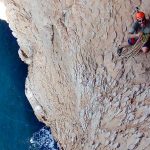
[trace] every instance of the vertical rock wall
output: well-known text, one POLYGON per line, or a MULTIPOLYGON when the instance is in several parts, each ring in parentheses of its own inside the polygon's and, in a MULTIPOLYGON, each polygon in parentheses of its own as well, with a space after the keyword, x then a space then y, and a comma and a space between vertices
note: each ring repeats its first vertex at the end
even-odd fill
POLYGON ((148 13, 148 3, 141 4, 141 1, 136 0, 132 1, 116 0, 34 0, 4 0, 7 8, 7 13, 9 22, 14 35, 17 39, 20 46, 19 54, 21 59, 29 65, 28 74, 26 81, 26 94, 31 104, 38 119, 44 122, 51 127, 54 135, 61 145, 62 149, 71 150, 108 150, 117 149, 121 150, 134 149, 141 150, 143 149, 148 150, 150 146, 150 131, 149 127, 150 117, 150 87, 149 85, 150 81, 149 77, 150 65, 150 54, 141 54, 128 60, 127 62, 118 60, 116 54, 116 48, 122 41, 127 39, 128 30, 133 20, 132 11, 133 13, 133 6, 141 5, 148 13))

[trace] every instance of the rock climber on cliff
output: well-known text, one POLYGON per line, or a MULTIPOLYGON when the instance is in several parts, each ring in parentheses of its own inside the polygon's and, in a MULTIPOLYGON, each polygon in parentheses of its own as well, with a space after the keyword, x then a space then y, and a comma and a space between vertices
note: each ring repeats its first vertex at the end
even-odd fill
MULTIPOLYGON (((150 34, 150 20, 147 20, 145 16, 144 12, 140 11, 137 11, 135 15, 136 20, 133 24, 130 30, 129 31, 128 39, 128 43, 124 44, 124 47, 123 45, 118 48, 117 51, 117 52, 120 57, 123 49, 123 48, 127 48, 126 47, 134 45, 143 34, 150 34)), ((141 49, 143 52, 144 53, 148 52, 150 49, 150 38, 148 38, 148 39, 145 43, 141 48, 141 49)))

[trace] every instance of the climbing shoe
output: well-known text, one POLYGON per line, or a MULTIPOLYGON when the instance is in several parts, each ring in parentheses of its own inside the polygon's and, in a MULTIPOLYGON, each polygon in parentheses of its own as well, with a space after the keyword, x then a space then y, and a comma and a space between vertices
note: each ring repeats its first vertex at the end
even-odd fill
POLYGON ((117 52, 118 56, 122 56, 121 55, 123 48, 124 47, 121 47, 117 49, 117 52))

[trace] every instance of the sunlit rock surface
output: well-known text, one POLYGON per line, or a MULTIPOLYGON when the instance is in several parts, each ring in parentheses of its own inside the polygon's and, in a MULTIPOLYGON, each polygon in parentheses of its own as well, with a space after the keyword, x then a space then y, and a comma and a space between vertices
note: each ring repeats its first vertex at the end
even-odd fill
POLYGON ((113 150, 111 149, 130 150, 135 149, 140 150, 144 149, 149 150, 150 144, 150 129, 149 125, 150 121, 150 66, 150 53, 146 54, 141 54, 125 62, 117 60, 116 51, 117 47, 123 40, 127 39, 127 34, 130 26, 133 21, 133 7, 139 6, 148 13, 150 5, 149 1, 145 0, 143 3, 139 0, 130 1, 118 0, 33 0, 5 0, 7 11, 8 20, 14 36, 18 37, 18 42, 20 46, 19 55, 21 59, 29 65, 28 74, 26 81, 26 94, 33 108, 38 119, 44 122, 51 127, 53 134, 60 144, 62 149, 69 150, 113 150))
POLYGON ((2 20, 6 20, 7 21, 6 11, 6 7, 3 2, 4 1, 0 0, 0 19, 2 20))

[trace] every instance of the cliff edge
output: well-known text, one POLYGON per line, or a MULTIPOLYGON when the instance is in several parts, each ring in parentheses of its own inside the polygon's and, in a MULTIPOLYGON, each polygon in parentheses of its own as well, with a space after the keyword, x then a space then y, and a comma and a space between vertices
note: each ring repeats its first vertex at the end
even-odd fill
POLYGON ((128 30, 131 24, 134 20, 133 14, 133 6, 139 6, 149 17, 150 13, 148 8, 150 7, 150 2, 146 0, 142 2, 139 0, 89 0, 20 0, 4 0, 7 8, 7 15, 9 24, 20 46, 19 55, 22 60, 29 65, 28 70, 28 76, 26 80, 26 94, 38 119, 51 127, 53 134, 64 150, 110 150, 114 149, 123 150, 130 150, 134 149, 141 150, 149 150, 150 144, 150 86, 150 53, 145 54, 141 53, 127 61, 120 61, 116 53, 117 46, 127 39, 128 30))

